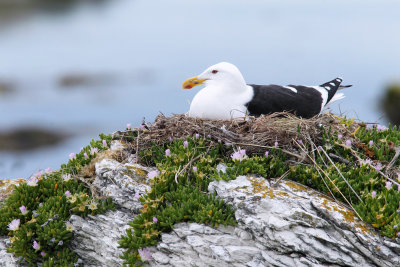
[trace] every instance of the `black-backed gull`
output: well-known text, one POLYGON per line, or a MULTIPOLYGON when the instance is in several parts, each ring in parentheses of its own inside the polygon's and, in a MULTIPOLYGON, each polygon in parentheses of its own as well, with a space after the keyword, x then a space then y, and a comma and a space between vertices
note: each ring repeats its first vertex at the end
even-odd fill
POLYGON ((338 78, 320 85, 316 86, 290 85, 286 86, 274 85, 263 85, 247 84, 239 70, 235 65, 226 62, 222 62, 208 68, 201 74, 192 78, 188 79, 183 83, 182 88, 186 89, 190 89, 195 86, 204 84, 206 86, 198 92, 192 100, 188 114, 190 117, 194 117, 208 119, 224 119, 241 118, 247 115, 256 116, 278 112, 290 112, 300 117, 309 118, 320 114, 327 105, 345 97, 343 93, 337 93, 337 90, 352 86, 351 85, 341 86, 342 79, 338 78))

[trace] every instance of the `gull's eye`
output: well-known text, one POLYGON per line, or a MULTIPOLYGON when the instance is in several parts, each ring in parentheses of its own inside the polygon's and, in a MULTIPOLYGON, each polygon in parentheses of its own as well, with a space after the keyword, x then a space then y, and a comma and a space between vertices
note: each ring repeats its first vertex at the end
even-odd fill
POLYGON ((211 73, 213 74, 217 74, 218 72, 218 70, 212 70, 211 73))

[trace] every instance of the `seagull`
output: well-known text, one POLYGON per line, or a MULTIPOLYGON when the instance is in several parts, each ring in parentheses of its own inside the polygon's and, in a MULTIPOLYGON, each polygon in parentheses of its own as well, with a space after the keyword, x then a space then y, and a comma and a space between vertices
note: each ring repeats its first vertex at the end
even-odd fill
POLYGON ((190 89, 199 85, 206 85, 195 96, 190 105, 188 116, 196 118, 210 119, 214 120, 221 119, 232 119, 243 118, 247 116, 259 116, 263 114, 270 114, 276 112, 289 112, 304 118, 310 118, 321 114, 324 108, 330 104, 345 97, 343 93, 337 93, 337 91, 351 86, 352 85, 341 86, 342 78, 339 77, 330 81, 317 86, 291 85, 284 86, 276 85, 263 85, 247 84, 238 68, 233 64, 226 62, 222 62, 207 68, 204 72, 197 76, 190 78, 183 82, 182 89, 190 89))

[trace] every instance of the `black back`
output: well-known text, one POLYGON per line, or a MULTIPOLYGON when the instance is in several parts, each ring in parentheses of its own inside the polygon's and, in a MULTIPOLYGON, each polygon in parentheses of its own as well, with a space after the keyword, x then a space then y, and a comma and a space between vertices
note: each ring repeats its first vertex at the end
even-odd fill
POLYGON ((253 99, 246 104, 248 110, 250 114, 248 115, 257 116, 264 114, 268 114, 276 112, 291 112, 300 117, 309 118, 319 114, 321 110, 322 100, 321 94, 316 90, 310 87, 289 85, 297 90, 297 93, 285 87, 277 85, 249 85, 253 87, 254 93, 253 99))

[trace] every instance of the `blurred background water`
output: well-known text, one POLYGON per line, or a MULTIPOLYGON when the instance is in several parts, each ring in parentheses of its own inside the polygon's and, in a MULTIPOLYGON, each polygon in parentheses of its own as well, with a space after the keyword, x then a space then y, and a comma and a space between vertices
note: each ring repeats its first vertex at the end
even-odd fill
POLYGON ((78 151, 101 132, 108 133, 124 129, 128 122, 137 127, 145 117, 150 123, 160 111, 167 115, 187 112, 190 101, 198 89, 180 90, 182 81, 202 72, 206 67, 221 61, 228 61, 238 66, 248 83, 265 84, 299 84, 316 85, 342 75, 344 83, 355 85, 345 92, 348 98, 332 106, 332 111, 370 122, 388 123, 379 104, 386 86, 400 81, 400 1, 340 0, 274 0, 264 1, 246 0, 158 1, 132 0, 50 1, 0 0, 0 178, 26 178, 38 170, 49 167, 55 169, 68 160, 69 153, 78 151))

